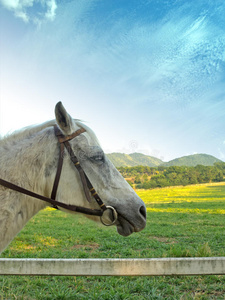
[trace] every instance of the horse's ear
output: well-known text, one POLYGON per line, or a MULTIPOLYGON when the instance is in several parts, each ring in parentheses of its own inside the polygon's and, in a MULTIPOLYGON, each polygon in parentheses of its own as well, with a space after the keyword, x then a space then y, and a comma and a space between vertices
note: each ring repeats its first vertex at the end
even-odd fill
POLYGON ((75 131, 76 125, 74 121, 71 117, 67 112, 62 103, 63 102, 58 102, 55 107, 55 114, 57 123, 60 128, 65 135, 69 135, 73 133, 75 131))

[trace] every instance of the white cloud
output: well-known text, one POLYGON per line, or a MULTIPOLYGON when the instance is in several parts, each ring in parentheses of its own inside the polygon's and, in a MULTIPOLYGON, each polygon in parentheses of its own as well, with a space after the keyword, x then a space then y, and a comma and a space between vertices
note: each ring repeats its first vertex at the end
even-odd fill
POLYGON ((55 12, 57 8, 57 4, 56 4, 55 0, 47 0, 46 3, 47 8, 48 8, 46 13, 45 14, 46 18, 50 20, 54 20, 55 16, 55 12))
POLYGON ((27 23, 31 21, 32 22, 40 24, 42 21, 46 20, 50 20, 50 21, 54 20, 57 7, 57 5, 56 0, 0 0, 0 4, 6 8, 7 9, 13 12, 15 16, 21 19, 25 22, 27 23))

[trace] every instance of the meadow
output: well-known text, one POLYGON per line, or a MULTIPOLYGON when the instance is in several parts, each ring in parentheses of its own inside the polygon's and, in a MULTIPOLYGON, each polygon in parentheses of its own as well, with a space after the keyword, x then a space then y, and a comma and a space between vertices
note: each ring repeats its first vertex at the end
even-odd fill
MULTIPOLYGON (((150 190, 138 190, 137 192, 147 205, 147 226, 142 232, 133 234, 125 238, 118 235, 115 227, 106 228, 89 220, 81 215, 74 216, 49 208, 41 212, 33 218, 3 253, 0 257, 13 258, 143 258, 166 257, 190 257, 225 256, 225 183, 218 183, 190 186, 166 188, 150 190)), ((59 277, 23 276, 0 276, 0 299, 103 299, 107 300, 114 299, 180 299, 184 300, 195 299, 225 299, 225 275, 221 276, 173 276, 167 277, 163 276, 153 277, 105 277, 95 276, 69 277, 65 276, 59 277)))

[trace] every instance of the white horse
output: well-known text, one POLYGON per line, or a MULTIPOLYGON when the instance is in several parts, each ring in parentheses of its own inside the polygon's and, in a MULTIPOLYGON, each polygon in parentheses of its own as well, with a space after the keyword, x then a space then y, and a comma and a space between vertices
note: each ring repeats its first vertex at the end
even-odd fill
MULTIPOLYGON (((141 231, 146 226, 146 209, 143 202, 108 159, 101 148, 97 139, 93 131, 84 124, 77 120, 72 119, 63 106, 60 101, 55 108, 56 120, 50 121, 40 125, 24 129, 4 138, 0 142, 0 178, 21 187, 44 196, 50 198, 58 163, 58 159, 60 154, 58 140, 54 133, 54 125, 57 124, 64 136, 68 136, 83 127, 86 131, 80 134, 69 142, 83 169, 96 191, 106 205, 114 208, 118 215, 117 219, 115 223, 118 233, 124 236, 128 236, 132 233, 141 231)), ((0 253, 4 250, 11 241, 34 215, 41 210, 47 207, 49 203, 34 198, 2 186, 0 184, 0 253)), ((64 157, 64 162, 60 179, 57 191, 56 200, 68 204, 75 205, 95 210, 100 208, 95 201, 88 202, 85 195, 84 190, 79 173, 74 166, 69 158, 69 153, 65 150, 64 157)), ((100 221, 99 216, 88 216, 96 221, 100 221)), ((113 216, 109 213, 104 217, 113 220, 113 216)), ((62 210, 69 212, 67 209, 58 207, 62 210)))

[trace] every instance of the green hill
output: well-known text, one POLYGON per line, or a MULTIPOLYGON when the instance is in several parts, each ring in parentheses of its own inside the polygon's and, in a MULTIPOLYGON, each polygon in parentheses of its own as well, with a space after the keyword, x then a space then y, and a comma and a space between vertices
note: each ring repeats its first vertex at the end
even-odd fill
POLYGON ((168 162, 164 162, 160 165, 168 167, 169 166, 194 166, 198 165, 211 166, 215 163, 217 162, 221 162, 222 161, 218 159, 213 156, 205 154, 195 154, 193 155, 185 156, 172 160, 168 162))
POLYGON ((193 166, 200 165, 211 166, 216 162, 220 162, 222 161, 218 159, 213 156, 205 154, 197 154, 186 156, 181 157, 170 161, 168 162, 164 162, 161 160, 157 158, 139 153, 126 154, 122 153, 109 153, 111 154, 107 154, 107 156, 116 167, 130 167, 139 166, 139 165, 152 167, 163 166, 167 167, 168 166, 193 166))
POLYGON ((134 153, 130 154, 118 153, 109 153, 111 154, 106 154, 107 156, 113 164, 117 167, 122 167, 120 166, 127 167, 131 167, 141 165, 145 166, 154 167, 158 166, 163 163, 163 161, 157 158, 142 154, 143 153, 134 153))

